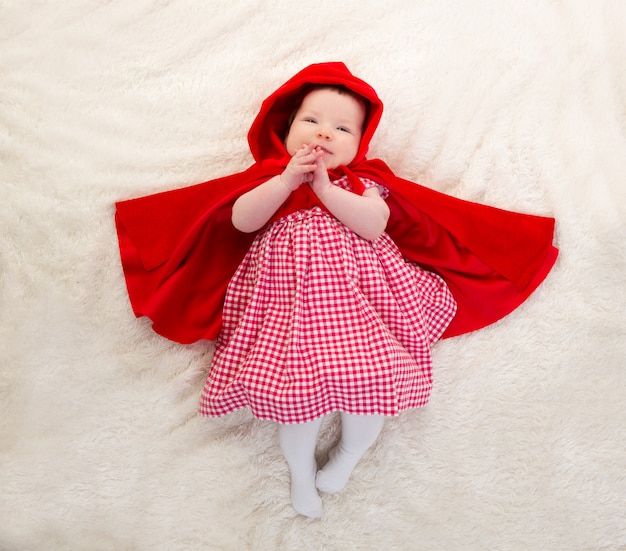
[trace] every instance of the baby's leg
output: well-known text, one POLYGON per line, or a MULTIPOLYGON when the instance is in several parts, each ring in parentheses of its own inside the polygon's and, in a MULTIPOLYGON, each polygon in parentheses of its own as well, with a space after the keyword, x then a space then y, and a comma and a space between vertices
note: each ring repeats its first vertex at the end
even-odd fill
POLYGON ((342 434, 340 442, 330 451, 328 463, 317 473, 316 485, 319 490, 326 493, 335 493, 344 488, 353 470, 364 453, 376 440, 384 423, 384 415, 353 415, 341 413, 342 434))
POLYGON ((320 518, 322 514, 322 502, 315 485, 317 466, 315 455, 316 444, 323 417, 308 423, 298 424, 279 424, 279 442, 290 469, 291 479, 291 493, 292 505, 297 512, 311 518, 320 518))

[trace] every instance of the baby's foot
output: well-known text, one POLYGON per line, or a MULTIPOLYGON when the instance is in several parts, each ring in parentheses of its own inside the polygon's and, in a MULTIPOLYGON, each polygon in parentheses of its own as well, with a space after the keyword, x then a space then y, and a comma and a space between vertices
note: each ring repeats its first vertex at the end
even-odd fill
POLYGON ((292 477, 291 486, 291 497, 293 508, 300 514, 313 519, 321 518, 323 513, 323 507, 321 499, 315 485, 315 472, 312 476, 302 477, 292 477))
POLYGON ((316 482, 317 489, 325 493, 335 493, 341 491, 346 485, 354 468, 360 458, 360 455, 351 454, 344 449, 340 443, 331 450, 329 454, 329 460, 325 466, 317 473, 316 482))

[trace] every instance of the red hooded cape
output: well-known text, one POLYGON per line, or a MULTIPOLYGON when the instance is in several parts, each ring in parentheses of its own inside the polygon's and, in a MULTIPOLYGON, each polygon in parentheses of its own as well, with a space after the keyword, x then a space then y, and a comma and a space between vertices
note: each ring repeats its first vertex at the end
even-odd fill
MULTIPOLYGON (((295 75, 265 100, 248 134, 248 141, 255 163, 245 171, 192 186, 116 203, 116 221, 122 264, 132 307, 136 316, 146 316, 152 320, 154 331, 174 341, 189 343, 202 339, 215 340, 220 330, 222 305, 228 283, 254 238, 235 229, 231 222, 232 203, 243 193, 284 170, 290 158, 283 144, 291 115, 306 91, 313 84, 343 85, 365 99, 368 112, 359 151, 351 165, 336 170, 334 176, 347 175, 360 193, 358 177, 370 178, 389 189, 388 204, 391 210, 387 231, 407 259, 444 278, 458 303, 457 314, 443 336, 450 337, 479 329, 498 320, 519 306, 545 278, 555 262, 558 252, 552 244, 555 219, 512 212, 455 198, 398 177, 383 161, 366 159, 368 146, 382 115, 383 105, 373 88, 350 73, 342 62, 311 65, 295 75)), ((281 207, 272 220, 296 210, 320 204, 309 186, 303 184, 281 207)))

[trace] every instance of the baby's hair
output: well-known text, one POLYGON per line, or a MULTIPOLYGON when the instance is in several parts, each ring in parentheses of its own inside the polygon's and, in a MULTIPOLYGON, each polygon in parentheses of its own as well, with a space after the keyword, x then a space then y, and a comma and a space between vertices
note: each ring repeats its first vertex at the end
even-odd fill
POLYGON ((341 84, 314 84, 307 86, 297 95, 294 108, 288 120, 284 138, 285 140, 297 113, 305 97, 311 92, 317 90, 331 90, 343 95, 347 95, 354 98, 357 101, 365 108, 365 115, 363 125, 365 127, 369 112, 369 104, 363 97, 341 84))

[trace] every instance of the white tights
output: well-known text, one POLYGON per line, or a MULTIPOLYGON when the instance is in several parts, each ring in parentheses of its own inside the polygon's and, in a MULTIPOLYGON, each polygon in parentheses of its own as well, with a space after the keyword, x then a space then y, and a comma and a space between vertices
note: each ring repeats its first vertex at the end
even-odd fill
POLYGON ((328 463, 318 473, 315 452, 319 432, 323 418, 301 424, 279 424, 279 443, 289 466, 291 477, 291 498, 294 509, 301 514, 313 518, 322 517, 322 502, 318 492, 335 493, 344 488, 354 468, 367 449, 375 442, 383 426, 385 416, 377 415, 354 415, 341 413, 341 438, 338 444, 330 451, 328 463))

